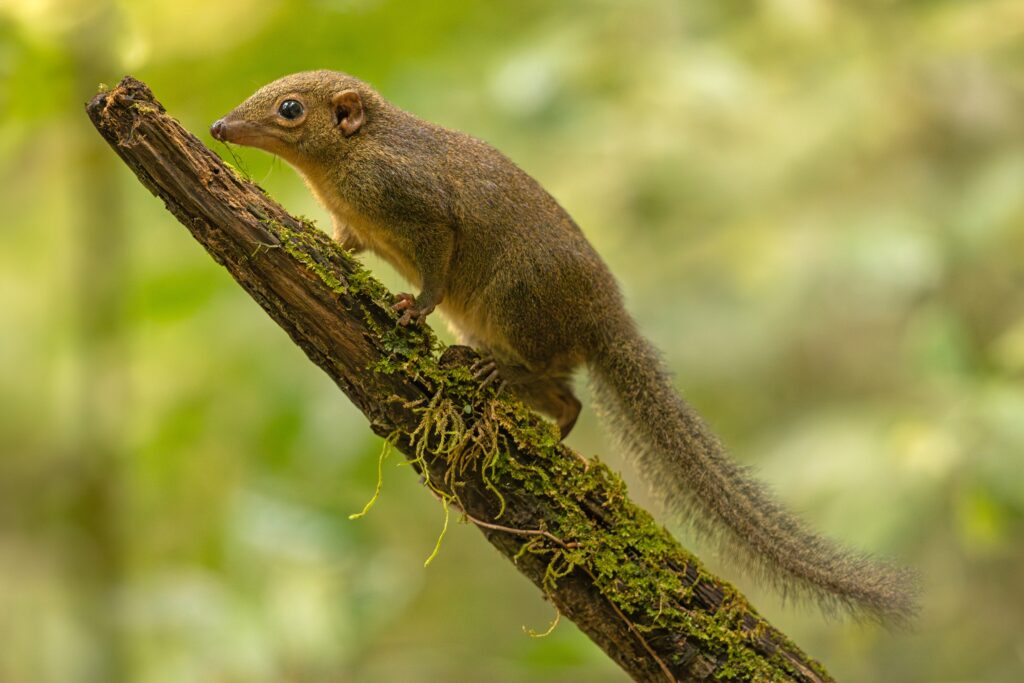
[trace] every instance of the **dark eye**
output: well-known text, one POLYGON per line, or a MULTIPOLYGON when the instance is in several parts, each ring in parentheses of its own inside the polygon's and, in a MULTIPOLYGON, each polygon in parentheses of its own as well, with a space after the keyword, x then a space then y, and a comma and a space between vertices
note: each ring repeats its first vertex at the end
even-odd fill
POLYGON ((290 99, 281 103, 279 107, 279 113, 284 119, 293 120, 302 115, 303 111, 303 106, 298 100, 290 99))

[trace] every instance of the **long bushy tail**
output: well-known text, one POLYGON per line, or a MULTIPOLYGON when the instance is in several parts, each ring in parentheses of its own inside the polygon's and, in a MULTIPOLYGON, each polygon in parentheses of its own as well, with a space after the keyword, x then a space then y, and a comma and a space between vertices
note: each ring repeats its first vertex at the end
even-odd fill
POLYGON ((627 319, 607 342, 599 344, 589 363, 598 409, 636 461, 639 472, 651 487, 662 509, 679 521, 689 523, 701 535, 715 541, 725 557, 736 557, 762 581, 789 597, 814 599, 827 614, 842 611, 891 623, 906 622, 915 612, 915 585, 913 572, 844 548, 812 532, 802 521, 785 509, 743 467, 729 459, 721 444, 691 407, 683 401, 672 386, 656 350, 637 332, 632 321, 627 319))

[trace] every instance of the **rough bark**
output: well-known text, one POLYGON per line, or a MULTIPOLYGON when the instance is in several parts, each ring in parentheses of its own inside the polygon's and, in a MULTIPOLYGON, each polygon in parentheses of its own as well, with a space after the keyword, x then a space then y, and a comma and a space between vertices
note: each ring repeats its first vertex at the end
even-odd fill
POLYGON ((259 187, 243 178, 170 117, 144 84, 127 76, 114 90, 98 94, 86 107, 94 125, 146 187, 163 201, 167 208, 365 414, 373 431, 389 440, 412 461, 434 495, 472 524, 565 614, 636 681, 748 680, 831 681, 824 669, 762 618, 732 586, 713 576, 645 512, 630 501, 621 481, 599 462, 588 463, 559 442, 551 426, 489 388, 480 388, 466 367, 475 355, 468 349, 453 346, 441 354, 430 330, 400 328, 390 307, 390 294, 348 254, 306 221, 291 216, 259 187))

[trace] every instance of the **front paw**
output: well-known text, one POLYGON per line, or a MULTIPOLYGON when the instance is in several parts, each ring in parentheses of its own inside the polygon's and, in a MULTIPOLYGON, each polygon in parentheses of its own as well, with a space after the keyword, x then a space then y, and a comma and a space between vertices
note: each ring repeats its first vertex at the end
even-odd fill
POLYGON ((434 310, 435 306, 432 305, 417 307, 416 302, 416 297, 408 293, 400 293, 395 295, 395 302, 392 307, 395 311, 401 312, 402 314, 398 321, 399 325, 408 326, 411 322, 419 325, 423 323, 428 315, 434 310))

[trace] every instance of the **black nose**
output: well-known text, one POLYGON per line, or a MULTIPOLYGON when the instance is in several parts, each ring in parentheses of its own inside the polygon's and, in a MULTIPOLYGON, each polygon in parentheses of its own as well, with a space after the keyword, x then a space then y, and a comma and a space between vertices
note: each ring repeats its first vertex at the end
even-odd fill
POLYGON ((210 133, 213 138, 220 141, 224 141, 224 135, 226 126, 223 119, 219 119, 213 123, 210 128, 210 133))

